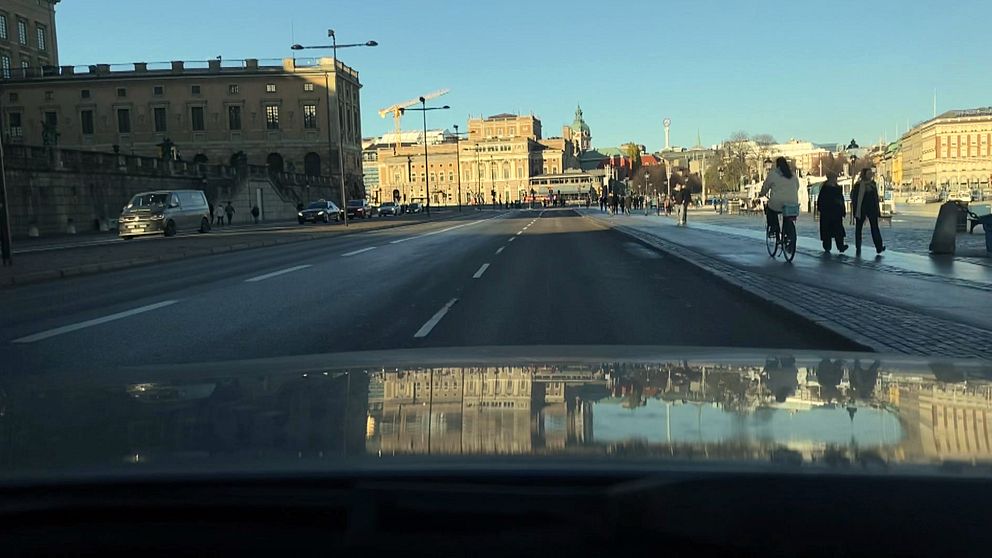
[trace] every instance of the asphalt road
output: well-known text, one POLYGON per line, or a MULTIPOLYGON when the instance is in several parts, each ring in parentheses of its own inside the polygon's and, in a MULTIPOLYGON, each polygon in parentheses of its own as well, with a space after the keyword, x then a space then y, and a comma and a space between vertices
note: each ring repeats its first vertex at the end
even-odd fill
POLYGON ((851 350, 854 346, 806 322, 748 299, 705 273, 566 209, 466 214, 458 219, 170 262, 128 270, 0 291, 0 369, 17 375, 67 369, 90 375, 115 366, 220 361, 360 350, 425 347, 537 344, 681 345, 851 350))

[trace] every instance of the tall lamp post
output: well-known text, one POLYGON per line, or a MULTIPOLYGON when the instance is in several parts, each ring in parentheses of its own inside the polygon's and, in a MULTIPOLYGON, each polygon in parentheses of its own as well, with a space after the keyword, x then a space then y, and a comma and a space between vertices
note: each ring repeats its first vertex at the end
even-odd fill
MULTIPOLYGON (((373 47, 378 46, 377 42, 372 40, 362 43, 338 45, 336 41, 336 35, 334 29, 328 29, 327 34, 333 40, 331 45, 304 46, 300 44, 293 44, 290 50, 319 49, 331 49, 333 58, 335 82, 335 111, 337 115, 337 136, 339 175, 339 181, 341 208, 344 212, 344 225, 348 226, 344 172, 341 108, 340 97, 337 86, 337 67, 338 63, 337 50, 341 48, 362 47, 373 47)), ((325 72, 325 84, 326 102, 328 107, 327 114, 329 161, 333 159, 333 153, 331 137, 330 92, 329 80, 330 72, 325 72)))
POLYGON ((425 97, 418 97, 422 105, 420 108, 411 108, 401 109, 401 113, 407 111, 421 111, 423 115, 423 135, 425 163, 425 171, 426 195, 427 199, 426 208, 426 213, 430 218, 431 199, 430 194, 430 175, 428 161, 428 147, 427 130, 426 115, 427 111, 440 110, 446 110, 451 108, 447 105, 436 107, 427 107, 425 97))
POLYGON ((458 209, 460 213, 462 210, 462 200, 460 164, 460 148, 459 139, 460 141, 459 127, 456 123, 453 127, 455 131, 456 145, 456 168, 458 175, 457 183, 458 193, 458 209))

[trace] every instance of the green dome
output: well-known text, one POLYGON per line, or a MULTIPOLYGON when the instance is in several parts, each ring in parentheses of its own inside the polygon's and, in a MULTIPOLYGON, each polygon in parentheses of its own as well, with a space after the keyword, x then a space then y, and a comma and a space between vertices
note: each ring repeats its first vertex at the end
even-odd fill
POLYGON ((590 134, 590 130, 589 126, 584 122, 581 108, 577 106, 575 117, 571 126, 570 127, 573 132, 590 134))

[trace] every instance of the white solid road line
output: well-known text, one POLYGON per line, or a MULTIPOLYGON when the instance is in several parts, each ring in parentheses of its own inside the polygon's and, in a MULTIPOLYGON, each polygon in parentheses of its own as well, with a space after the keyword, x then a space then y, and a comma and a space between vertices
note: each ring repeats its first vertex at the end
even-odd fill
POLYGON ((371 247, 364 248, 362 249, 356 250, 342 254, 343 257, 347 257, 352 256, 373 250, 377 248, 378 247, 373 246, 371 247))
POLYGON ((500 215, 497 216, 458 225, 439 230, 399 239, 391 241, 390 244, 396 244, 416 239, 439 234, 460 228, 473 225, 499 217, 500 215))
POLYGON ((12 343, 31 343, 67 333, 102 324, 131 316, 165 307, 177 303, 179 300, 169 300, 153 304, 86 321, 57 328, 13 340, 12 343))
POLYGON ((500 254, 505 248, 505 246, 501 246, 495 253, 496 255, 500 254))
POLYGON ((489 267, 491 265, 488 263, 484 263, 477 271, 473 276, 473 279, 478 279, 482 277, 482 276, 489 267))
POLYGON ((414 336, 416 338, 422 338, 427 336, 431 331, 440 321, 457 301, 457 298, 453 298, 443 307, 416 332, 414 336))
POLYGON ((265 280, 274 277, 311 267, 311 264, 305 264, 281 270, 258 276, 250 278, 245 280, 245 282, 257 282, 265 280))

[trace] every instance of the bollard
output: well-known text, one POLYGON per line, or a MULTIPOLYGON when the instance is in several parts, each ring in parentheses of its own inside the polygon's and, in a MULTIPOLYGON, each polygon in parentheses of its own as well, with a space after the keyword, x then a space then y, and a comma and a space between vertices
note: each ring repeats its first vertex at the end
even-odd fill
POLYGON ((957 204, 949 201, 941 205, 937 218, 929 249, 932 254, 954 254, 956 251, 956 237, 961 210, 957 204))

